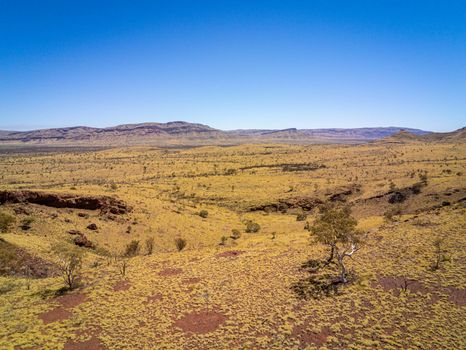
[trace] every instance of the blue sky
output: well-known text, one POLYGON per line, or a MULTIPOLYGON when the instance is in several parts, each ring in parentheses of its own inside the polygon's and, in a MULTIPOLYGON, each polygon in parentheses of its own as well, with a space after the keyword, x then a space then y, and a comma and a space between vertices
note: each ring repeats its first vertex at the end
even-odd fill
POLYGON ((180 120, 203 123, 222 129, 249 128, 404 126, 437 131, 451 130, 466 126, 466 1, 396 1, 343 1, 321 0, 295 1, 291 0, 195 1, 98 1, 46 1, 0 0, 0 129, 20 130, 78 125, 103 126, 150 121, 161 122, 180 120))

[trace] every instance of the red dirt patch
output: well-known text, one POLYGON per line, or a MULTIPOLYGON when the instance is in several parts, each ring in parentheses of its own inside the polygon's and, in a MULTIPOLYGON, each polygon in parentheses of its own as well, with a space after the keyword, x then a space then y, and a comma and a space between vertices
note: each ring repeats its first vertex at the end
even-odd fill
POLYGON ((332 333, 329 327, 323 327, 320 332, 316 333, 312 332, 306 330, 306 326, 304 325, 294 326, 292 333, 293 336, 298 338, 302 347, 306 347, 312 344, 316 345, 317 347, 321 347, 326 343, 327 339, 332 333))
POLYGON ((192 278, 183 279, 182 283, 185 284, 195 284, 200 282, 201 280, 201 278, 194 277, 192 278))
POLYGON ((39 317, 43 322, 44 324, 48 324, 53 322, 65 320, 70 318, 72 314, 71 312, 62 307, 58 307, 58 308, 53 309, 40 314, 39 317))
POLYGON ((167 268, 159 272, 159 275, 162 276, 171 276, 181 274, 183 270, 180 268, 167 268))
POLYGON ((87 297, 85 294, 79 293, 76 293, 72 294, 67 294, 59 297, 54 300, 58 301, 63 307, 68 308, 73 308, 77 306, 86 301, 87 301, 87 297))
POLYGON ((446 288, 449 294, 449 301, 459 306, 466 306, 466 289, 459 289, 452 287, 448 287, 446 288))
POLYGON ((218 312, 213 310, 202 310, 204 311, 194 312, 185 315, 174 323, 175 326, 182 329, 184 333, 185 332, 195 333, 202 334, 208 333, 214 331, 222 324, 226 321, 227 318, 228 317, 218 312))
POLYGON ((64 346, 64 350, 104 350, 105 348, 98 338, 92 336, 90 339, 82 342, 75 342, 71 340, 67 341, 64 346))
MULTIPOLYGON (((397 295, 399 294, 401 289, 407 284, 407 290, 413 293, 427 294, 429 291, 423 284, 416 280, 408 279, 405 281, 404 277, 394 276, 396 277, 390 276, 379 276, 378 279, 378 284, 386 291, 393 291, 397 295)), ((371 284, 374 288, 377 284, 377 283, 371 284)))
POLYGON ((236 257, 243 253, 245 253, 245 251, 225 251, 227 252, 220 253, 215 256, 218 258, 227 258, 236 257))
POLYGON ((121 280, 114 285, 113 290, 116 291, 124 291, 129 289, 131 285, 128 281, 124 280, 121 280))

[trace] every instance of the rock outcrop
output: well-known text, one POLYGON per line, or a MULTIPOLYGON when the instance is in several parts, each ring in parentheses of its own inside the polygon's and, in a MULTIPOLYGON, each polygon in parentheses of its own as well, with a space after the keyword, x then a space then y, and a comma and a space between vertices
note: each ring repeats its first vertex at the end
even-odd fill
POLYGON ((113 214, 118 215, 125 214, 131 211, 133 209, 120 200, 109 196, 82 196, 67 194, 50 193, 34 191, 11 191, 0 191, 0 205, 11 203, 30 203, 58 208, 67 208, 91 210, 100 210, 101 214, 113 214))

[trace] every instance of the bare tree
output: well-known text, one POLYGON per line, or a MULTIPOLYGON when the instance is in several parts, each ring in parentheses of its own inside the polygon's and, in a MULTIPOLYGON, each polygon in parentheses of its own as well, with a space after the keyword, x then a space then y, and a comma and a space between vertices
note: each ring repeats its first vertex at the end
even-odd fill
POLYGON ((444 248, 444 238, 440 237, 438 237, 434 240, 433 244, 435 253, 435 261, 432 265, 432 270, 437 270, 441 267, 441 263, 446 260, 444 254, 446 251, 444 248))
POLYGON ((79 278, 81 268, 84 254, 82 250, 78 248, 63 243, 53 246, 52 250, 54 251, 56 258, 56 263, 66 285, 69 289, 73 289, 77 286, 77 282, 79 278))

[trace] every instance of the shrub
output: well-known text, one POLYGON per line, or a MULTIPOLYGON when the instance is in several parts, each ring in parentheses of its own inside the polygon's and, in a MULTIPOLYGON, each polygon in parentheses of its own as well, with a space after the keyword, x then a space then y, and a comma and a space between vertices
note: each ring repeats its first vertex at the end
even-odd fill
POLYGON ((395 216, 398 216, 402 214, 402 207, 399 205, 397 205, 389 209, 383 214, 386 220, 389 221, 393 221, 395 220, 395 216))
POLYGON ((7 232, 11 227, 15 221, 15 218, 12 216, 6 213, 0 212, 0 232, 7 232))
POLYGON ((138 254, 140 249, 139 242, 138 240, 133 240, 128 244, 126 245, 125 254, 123 254, 127 257, 132 257, 137 255, 138 254))
POLYGON ((419 174, 419 178, 422 184, 423 183, 425 185, 427 185, 428 181, 428 179, 427 172, 419 174))
POLYGON ((127 259, 123 258, 119 263, 118 267, 119 269, 120 274, 124 277, 125 277, 127 268, 128 267, 128 263, 127 259))
POLYGON ((185 239, 181 238, 176 238, 175 240, 175 244, 178 251, 181 251, 186 247, 187 243, 185 239))
POLYGON ((24 219, 23 219, 21 223, 21 229, 26 231, 30 229, 32 224, 34 220, 32 217, 28 217, 24 219))
POLYGON ((208 216, 208 211, 206 210, 202 210, 199 212, 199 216, 203 218, 207 218, 208 216))
POLYGON ((299 213, 297 216, 296 220, 299 221, 305 221, 307 219, 307 215, 304 213, 299 213))
POLYGON ((248 221, 246 225, 246 232, 249 233, 255 233, 259 232, 261 227, 260 226, 259 224, 252 221, 248 221))
POLYGON ((147 254, 150 255, 153 253, 154 242, 154 238, 152 237, 148 238, 147 238, 145 242, 147 254))
POLYGON ((418 182, 413 185, 411 189, 413 194, 417 194, 421 193, 421 188, 422 190, 423 183, 418 182))
POLYGON ((224 246, 225 245, 226 245, 228 238, 227 236, 222 236, 221 238, 220 245, 224 246))
POLYGON ((232 229, 232 231, 230 237, 231 238, 234 240, 236 240, 240 238, 241 236, 241 234, 239 230, 237 229, 232 229))

